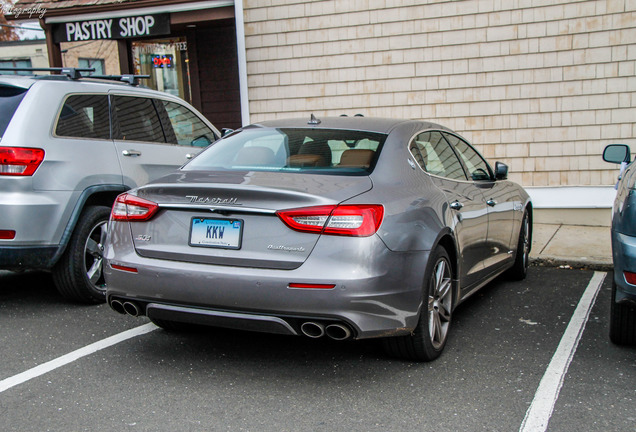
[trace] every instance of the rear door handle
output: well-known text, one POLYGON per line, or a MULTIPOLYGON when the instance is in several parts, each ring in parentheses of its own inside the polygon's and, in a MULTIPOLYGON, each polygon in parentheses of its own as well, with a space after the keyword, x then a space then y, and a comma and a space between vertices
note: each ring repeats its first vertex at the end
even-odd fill
POLYGON ((463 208, 463 204, 458 201, 455 201, 450 204, 450 208, 456 210, 461 210, 459 209, 463 208))
POLYGON ((131 149, 127 150, 123 150, 122 152, 123 156, 132 157, 141 156, 142 153, 139 151, 131 149))
POLYGON ((188 153, 185 157, 189 160, 193 158, 196 155, 188 153))

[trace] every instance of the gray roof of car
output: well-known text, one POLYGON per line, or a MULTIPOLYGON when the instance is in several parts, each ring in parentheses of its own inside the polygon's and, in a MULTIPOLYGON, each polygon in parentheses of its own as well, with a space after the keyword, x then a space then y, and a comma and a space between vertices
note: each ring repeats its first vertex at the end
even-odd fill
POLYGON ((339 117, 318 117, 320 124, 310 124, 310 117, 265 121, 254 124, 253 126, 257 126, 276 128, 309 128, 332 129, 347 129, 383 133, 387 134, 398 125, 410 123, 413 124, 419 124, 427 128, 443 129, 447 131, 447 128, 436 124, 420 120, 413 120, 382 118, 354 116, 343 116, 339 117))

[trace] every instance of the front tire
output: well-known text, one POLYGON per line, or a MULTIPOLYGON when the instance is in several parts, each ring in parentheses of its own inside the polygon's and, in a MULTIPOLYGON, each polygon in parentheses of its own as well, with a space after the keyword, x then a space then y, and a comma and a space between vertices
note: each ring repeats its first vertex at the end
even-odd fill
POLYGON ((105 296, 106 286, 103 274, 103 246, 108 230, 108 222, 110 211, 109 207, 99 206, 89 206, 83 211, 62 257, 53 269, 53 280, 58 291, 65 299, 75 302, 89 304, 105 303, 105 296))
POLYGON ((445 346, 450 328, 454 300, 452 269, 448 254, 444 248, 439 246, 434 251, 429 260, 425 274, 423 291, 424 295, 424 300, 418 323, 411 335, 383 339, 385 351, 390 355, 412 361, 431 361, 440 356, 445 346))
POLYGON ((617 285, 613 281, 612 288, 610 318, 610 340, 617 345, 636 345, 636 307, 628 304, 620 304, 615 301, 617 285))

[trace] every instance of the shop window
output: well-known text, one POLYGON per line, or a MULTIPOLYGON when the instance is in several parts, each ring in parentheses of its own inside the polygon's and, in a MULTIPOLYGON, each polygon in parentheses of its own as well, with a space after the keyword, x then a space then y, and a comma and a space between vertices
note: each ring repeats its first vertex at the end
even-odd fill
POLYGON ((115 110, 117 121, 116 139, 131 141, 140 141, 160 143, 166 143, 159 116, 152 100, 148 98, 137 97, 115 96, 115 110))
POLYGON ((165 92, 179 97, 186 100, 191 100, 190 90, 188 84, 188 70, 187 43, 184 38, 162 39, 138 41, 132 41, 132 49, 133 61, 136 74, 149 75, 150 79, 144 80, 144 84, 153 89, 165 92))
MULTIPOLYGON (((31 68, 32 64, 31 59, 12 59, 10 60, 0 60, 0 67, 5 68, 31 68)), ((30 75, 33 73, 28 71, 4 71, 3 73, 7 74, 24 75, 30 75)))
POLYGON ((66 100, 61 110, 55 130, 57 136, 80 138, 110 139, 110 129, 108 99, 108 95, 71 95, 66 100))
POLYGON ((89 58, 78 58, 78 68, 93 68, 96 70, 88 75, 105 75, 105 64, 103 59, 89 58))
POLYGON ((186 107, 174 102, 164 101, 160 101, 163 105, 165 109, 173 130, 176 142, 175 143, 180 145, 187 146, 205 147, 217 139, 212 130, 197 116, 186 107))

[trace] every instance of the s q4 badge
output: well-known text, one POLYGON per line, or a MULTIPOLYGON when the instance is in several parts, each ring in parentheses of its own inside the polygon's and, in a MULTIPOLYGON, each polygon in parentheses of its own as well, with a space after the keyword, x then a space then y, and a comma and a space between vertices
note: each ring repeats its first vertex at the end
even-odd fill
POLYGON ((151 236, 147 235, 139 235, 134 239, 137 240, 147 242, 151 240, 151 236))

